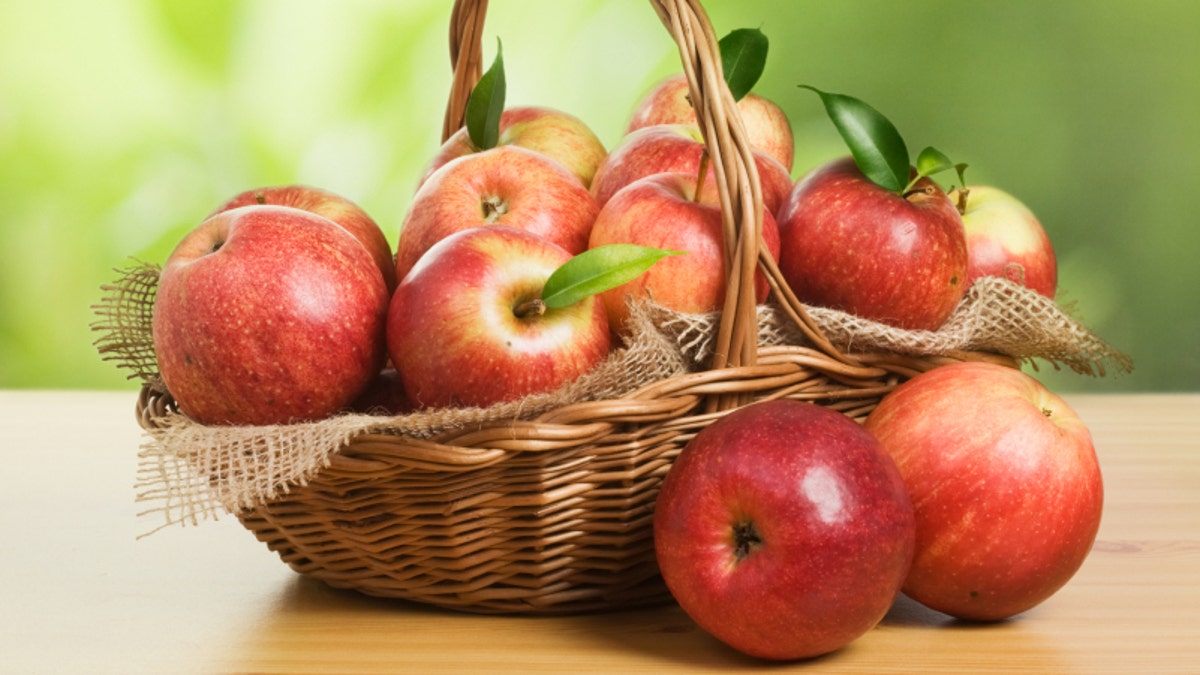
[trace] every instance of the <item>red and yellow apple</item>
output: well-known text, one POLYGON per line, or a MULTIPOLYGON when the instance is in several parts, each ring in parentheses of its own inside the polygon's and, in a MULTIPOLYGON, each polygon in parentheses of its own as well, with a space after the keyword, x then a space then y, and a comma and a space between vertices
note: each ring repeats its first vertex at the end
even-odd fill
MULTIPOLYGON (((628 134, 615 146, 598 168, 591 187, 599 205, 603 206, 618 190, 640 178, 659 173, 680 172, 698 175, 706 145, 696 126, 677 124, 667 124, 644 127, 628 134)), ((774 215, 792 188, 793 183, 788 170, 771 156, 757 150, 753 152, 766 208, 774 215)))
MULTIPOLYGON (((500 116, 497 146, 514 145, 538 152, 560 163, 576 176, 585 187, 589 187, 596 168, 607 154, 603 144, 591 129, 576 116, 550 108, 534 106, 519 106, 506 109, 500 116)), ((436 170, 453 159, 480 151, 470 139, 467 129, 463 127, 447 139, 427 168, 421 180, 421 185, 436 170)))
MULTIPOLYGON (((1057 264, 1056 255, 1050 239, 1038 218, 1025 204, 1007 192, 992 186, 972 185, 967 187, 962 218, 966 233, 968 256, 967 285, 984 276, 1001 277, 1027 287, 1053 300, 1057 290, 1057 264)), ((962 195, 961 188, 949 193, 950 200, 958 203, 962 195)))
MULTIPOLYGON (((794 151, 794 137, 790 122, 782 108, 774 102, 755 93, 748 93, 737 102, 737 108, 751 145, 777 160, 790 173, 793 167, 794 151)), ((626 129, 628 133, 644 127, 660 124, 680 124, 696 126, 697 121, 686 77, 679 74, 665 79, 649 91, 637 104, 626 129)))
POLYGON ((1089 430, 1068 404, 1032 377, 1016 369, 988 363, 968 362, 943 366, 914 377, 883 398, 864 424, 895 460, 914 505, 916 517, 916 550, 903 592, 933 609, 964 619, 995 620, 1014 616, 1043 602, 1073 578, 1092 548, 1102 516, 1103 481, 1089 430))
POLYGON ((505 145, 454 159, 433 173, 417 192, 402 224, 397 246, 396 277, 401 280, 432 245, 453 233, 478 227, 500 225, 521 229, 542 236, 573 254, 584 251, 598 207, 590 192, 563 166, 534 151, 512 145, 505 145))
POLYGON ((500 225, 459 231, 434 244, 401 281, 392 297, 387 324, 388 350, 410 400, 421 407, 481 407, 555 389, 593 369, 608 353, 612 342, 602 302, 595 295, 561 309, 547 308, 539 298, 549 276, 572 256, 565 249, 533 233, 500 225))
POLYGON ((325 217, 294 207, 255 205, 229 209, 209 217, 180 241, 163 266, 154 305, 152 332, 158 366, 165 384, 184 414, 203 424, 265 425, 323 418, 350 405, 382 367, 386 356, 384 332, 389 292, 370 254, 352 234, 325 217))
POLYGON ((904 196, 875 184, 865 177, 850 156, 826 163, 807 174, 796 185, 778 215, 781 246, 779 268, 789 286, 803 303, 842 310, 862 317, 906 329, 937 330, 960 302, 967 286, 967 245, 962 219, 947 195, 931 179, 923 178, 904 196))
MULTIPOLYGON (((604 292, 602 296, 612 329, 620 331, 628 317, 630 300, 648 298, 677 312, 704 313, 720 310, 724 301, 726 286, 724 243, 721 209, 715 181, 710 174, 698 196, 696 192, 697 176, 684 173, 660 173, 637 180, 617 192, 600 211, 592 228, 589 244, 591 248, 609 244, 631 244, 684 252, 685 254, 664 259, 630 282, 604 292)), ((768 251, 778 259, 779 236, 774 218, 764 209, 762 236, 768 251)), ((765 300, 769 290, 765 277, 759 272, 756 285, 759 302, 765 300)))
POLYGON ((391 249, 386 237, 373 218, 354 202, 340 195, 320 188, 304 185, 288 185, 258 188, 244 191, 236 195, 217 208, 211 215, 237 207, 259 204, 289 206, 312 212, 330 219, 354 235, 370 253, 383 276, 389 290, 393 289, 396 283, 394 262, 391 249))

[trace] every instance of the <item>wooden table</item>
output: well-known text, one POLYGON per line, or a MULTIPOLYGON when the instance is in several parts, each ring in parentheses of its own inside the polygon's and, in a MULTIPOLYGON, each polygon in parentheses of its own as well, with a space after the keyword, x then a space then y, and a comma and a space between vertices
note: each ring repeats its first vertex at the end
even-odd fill
MULTIPOLYGON (((297 576, 230 517, 135 538, 155 524, 138 516, 133 487, 140 432, 133 418, 133 392, 0 392, 0 446, 6 455, 0 511, 0 673, 215 673, 576 672, 723 672, 762 667, 704 634, 676 607, 559 618, 475 616, 368 598, 297 576)), ((902 599, 879 626, 837 654, 782 669, 826 673, 897 673, 1028 672, 1051 673, 1200 673, 1200 394, 1170 395, 1075 395, 1067 398, 1093 430, 1106 480, 1106 512, 1095 549, 1075 578, 1048 602, 1008 622, 990 625, 960 624, 902 599)))

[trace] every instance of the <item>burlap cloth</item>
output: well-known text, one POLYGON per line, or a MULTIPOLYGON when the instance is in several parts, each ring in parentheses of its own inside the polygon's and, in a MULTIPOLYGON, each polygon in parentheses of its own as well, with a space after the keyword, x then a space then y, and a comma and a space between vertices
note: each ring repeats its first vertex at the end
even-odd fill
MULTIPOLYGON (((272 500, 295 486, 308 483, 348 441, 362 434, 386 433, 428 438, 444 430, 465 428, 491 421, 532 417, 570 401, 616 399, 646 384, 702 368, 709 355, 716 315, 683 315, 648 303, 635 307, 633 337, 591 373, 557 391, 487 408, 420 411, 400 416, 345 414, 319 421, 278 426, 208 427, 170 411, 147 430, 139 455, 136 498, 148 507, 143 513, 163 516, 161 527, 217 517, 220 511, 234 513, 272 500)), ((1040 360, 1087 375, 1129 372, 1132 360, 1098 337, 1052 300, 1004 279, 988 278, 974 284, 947 323, 937 331, 905 331, 830 309, 809 308, 809 313, 832 343, 847 352, 885 352, 921 356, 950 355, 961 352, 990 352, 1028 363, 1040 360)), ((112 284, 102 287, 102 299, 95 307, 98 352, 137 380, 154 389, 163 390, 155 360, 150 325, 159 266, 135 261, 112 284)), ((783 314, 768 304, 759 308, 759 341, 761 345, 804 344, 803 338, 783 314)))

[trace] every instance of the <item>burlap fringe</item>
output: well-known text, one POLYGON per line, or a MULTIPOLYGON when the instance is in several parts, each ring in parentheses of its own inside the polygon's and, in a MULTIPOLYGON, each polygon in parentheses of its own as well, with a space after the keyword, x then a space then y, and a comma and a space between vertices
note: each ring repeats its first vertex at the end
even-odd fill
MULTIPOLYGON (((569 401, 616 399, 648 383, 703 368, 710 354, 717 315, 682 315, 649 303, 634 308, 634 338, 588 375, 557 391, 487 408, 423 411, 396 417, 348 414, 314 422, 264 427, 206 427, 172 411, 154 421, 139 454, 137 501, 152 506, 142 514, 159 514, 164 520, 154 531, 173 524, 193 524, 268 502, 311 480, 345 444, 361 434, 392 433, 427 439, 442 431, 509 419, 528 419, 569 401)), ((1052 300, 1002 278, 976 281, 950 320, 938 331, 905 331, 834 310, 812 308, 808 311, 827 337, 847 353, 885 352, 928 357, 978 351, 1005 355, 1026 363, 1038 359, 1093 376, 1131 371, 1132 361, 1091 332, 1052 300)), ((130 372, 130 376, 162 391, 153 353, 151 322, 159 267, 136 261, 113 284, 104 287, 105 296, 96 307, 97 347, 103 358, 130 372)), ((759 309, 759 340, 762 345, 802 344, 804 340, 781 312, 768 304, 759 309)))

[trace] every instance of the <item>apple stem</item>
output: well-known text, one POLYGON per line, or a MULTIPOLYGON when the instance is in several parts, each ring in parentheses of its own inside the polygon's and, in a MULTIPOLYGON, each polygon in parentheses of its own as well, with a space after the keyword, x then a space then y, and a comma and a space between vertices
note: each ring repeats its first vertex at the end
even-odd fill
POLYGON ((531 318, 544 315, 547 309, 545 302, 540 298, 535 298, 519 303, 513 310, 514 314, 517 318, 524 319, 531 318))
POLYGON ((965 185, 957 190, 957 209, 961 215, 965 213, 967 206, 967 199, 970 191, 965 185))
POLYGON ((697 175, 697 181, 695 190, 692 201, 696 203, 700 202, 703 187, 706 180, 710 164, 710 157, 707 148, 703 148, 697 175))

